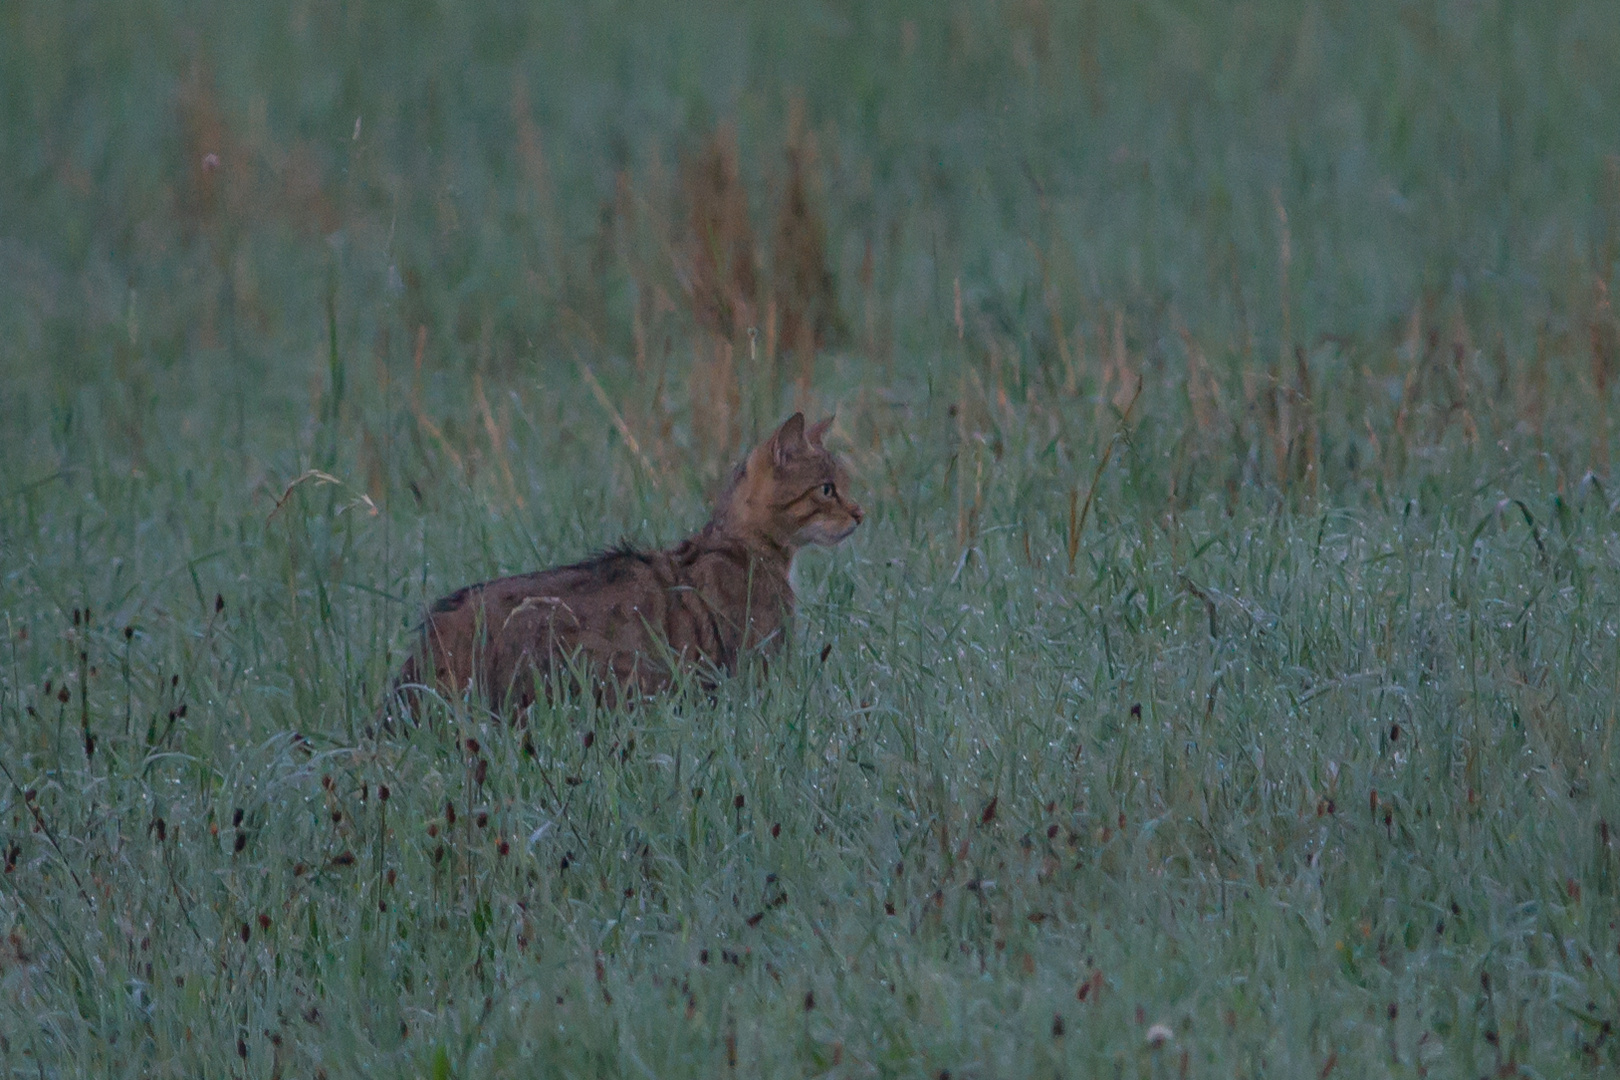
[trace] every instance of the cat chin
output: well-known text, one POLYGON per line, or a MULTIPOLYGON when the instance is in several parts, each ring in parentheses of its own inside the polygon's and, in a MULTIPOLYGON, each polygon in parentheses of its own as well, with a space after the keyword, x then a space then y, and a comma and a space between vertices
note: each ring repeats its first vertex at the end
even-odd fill
POLYGON ((836 532, 828 532, 818 528, 805 529, 800 535, 800 541, 824 547, 833 547, 851 535, 858 526, 859 522, 852 522, 847 528, 836 532))

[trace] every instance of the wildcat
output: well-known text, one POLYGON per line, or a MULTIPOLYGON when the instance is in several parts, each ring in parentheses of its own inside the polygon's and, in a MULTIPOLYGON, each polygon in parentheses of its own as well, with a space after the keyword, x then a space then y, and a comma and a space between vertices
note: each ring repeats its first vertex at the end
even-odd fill
POLYGON ((461 589, 433 603, 423 622, 419 640, 395 682, 396 695, 410 704, 424 687, 455 698, 469 691, 497 709, 521 710, 571 672, 584 671, 597 695, 608 704, 666 691, 682 672, 711 689, 720 673, 733 673, 744 656, 775 652, 787 633, 795 599, 788 575, 795 555, 806 544, 831 546, 848 537, 864 518, 862 507, 847 497, 848 474, 822 444, 831 417, 808 428, 797 412, 740 463, 718 499, 711 519, 700 531, 669 550, 647 552, 624 546, 572 565, 493 580, 461 589))

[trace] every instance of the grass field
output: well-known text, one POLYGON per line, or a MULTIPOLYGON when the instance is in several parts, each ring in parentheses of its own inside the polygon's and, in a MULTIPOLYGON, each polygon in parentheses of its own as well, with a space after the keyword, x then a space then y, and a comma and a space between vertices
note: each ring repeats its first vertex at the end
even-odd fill
POLYGON ((1607 0, 1441 2, 717 4, 15 2, 0 11, 0 1068, 12 1076, 802 1076, 1435 1077, 1612 1075, 1620 1065, 1619 508, 1612 467, 1620 276, 1620 24, 1607 0), (540 705, 517 726, 445 705, 408 732, 375 731, 375 708, 424 602, 468 581, 574 559, 621 539, 667 544, 703 522, 707 497, 739 451, 796 407, 828 413, 870 516, 849 544, 800 557, 797 642, 780 665, 745 672, 716 695, 605 714, 586 701, 540 705))

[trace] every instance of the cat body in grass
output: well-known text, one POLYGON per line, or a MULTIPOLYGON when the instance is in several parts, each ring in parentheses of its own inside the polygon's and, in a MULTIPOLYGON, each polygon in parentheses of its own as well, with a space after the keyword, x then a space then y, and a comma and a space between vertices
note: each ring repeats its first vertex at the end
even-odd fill
POLYGON ((788 575, 796 552, 807 544, 830 546, 846 538, 864 518, 860 506, 847 497, 847 473, 821 443, 831 417, 808 428, 797 413, 747 456, 719 497, 710 522, 672 549, 647 552, 623 546, 576 564, 493 580, 463 588, 435 602, 425 617, 419 640, 396 681, 396 690, 409 701, 428 688, 454 700, 468 693, 499 710, 521 710, 561 678, 576 686, 573 673, 586 672, 595 691, 607 704, 660 693, 684 674, 711 688, 720 673, 734 673, 743 657, 776 651, 788 632, 795 599, 788 575))

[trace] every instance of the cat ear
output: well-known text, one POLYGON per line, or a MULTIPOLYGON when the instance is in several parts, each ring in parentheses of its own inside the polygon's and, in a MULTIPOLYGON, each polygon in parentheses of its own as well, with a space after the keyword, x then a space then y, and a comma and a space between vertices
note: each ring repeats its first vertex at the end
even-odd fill
POLYGON ((807 436, 809 443, 816 448, 822 448, 824 436, 833 424, 835 417, 831 415, 816 423, 809 429, 807 436))
POLYGON ((785 465, 789 459, 805 446, 805 437, 804 418, 802 413, 796 412, 776 431, 771 440, 773 461, 779 466, 785 465))

